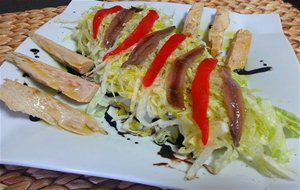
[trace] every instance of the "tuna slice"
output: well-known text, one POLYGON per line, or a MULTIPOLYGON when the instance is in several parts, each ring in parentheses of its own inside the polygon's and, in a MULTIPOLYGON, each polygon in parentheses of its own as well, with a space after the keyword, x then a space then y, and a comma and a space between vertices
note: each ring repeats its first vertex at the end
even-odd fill
POLYGON ((250 31, 241 29, 237 31, 233 40, 231 44, 225 64, 232 70, 241 69, 245 68, 247 61, 247 59, 249 52, 251 44, 252 37, 252 33, 250 31))
POLYGON ((68 49, 40 35, 34 33, 30 35, 30 38, 38 45, 48 53, 55 59, 59 62, 65 66, 70 68, 81 74, 84 74, 91 70, 94 66, 94 64, 92 60, 87 58, 68 49))
POLYGON ((106 134, 106 131, 98 124, 96 120, 84 113, 78 110, 72 108, 60 102, 49 95, 41 92, 33 88, 28 87, 17 82, 7 79, 0 87, 0 100, 6 103, 9 109, 13 111, 19 111, 28 114, 32 115, 41 119, 52 125, 77 134, 84 135, 89 135, 95 133, 101 133, 106 134))
POLYGON ((197 2, 199 3, 194 3, 190 9, 186 17, 184 24, 183 31, 182 33, 186 35, 188 37, 197 37, 199 29, 201 19, 203 10, 204 4, 203 2, 197 2))
POLYGON ((217 57, 221 52, 222 51, 223 39, 225 31, 229 25, 230 23, 229 12, 228 10, 223 8, 218 8, 217 11, 212 27, 209 31, 208 36, 208 40, 211 48, 211 52, 210 52, 213 57, 217 57))
POLYGON ((79 102, 88 102, 92 99, 99 88, 99 85, 96 84, 83 79, 77 76, 70 74, 66 72, 33 59, 24 55, 20 53, 13 52, 6 55, 6 59, 15 64, 19 68, 31 76, 35 80, 49 87, 59 91, 70 98, 75 100, 79 102))

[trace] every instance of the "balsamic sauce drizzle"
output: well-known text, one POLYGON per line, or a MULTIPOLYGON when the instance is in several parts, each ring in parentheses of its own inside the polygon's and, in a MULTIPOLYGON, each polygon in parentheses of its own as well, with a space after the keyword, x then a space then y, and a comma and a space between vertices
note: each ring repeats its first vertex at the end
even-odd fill
POLYGON ((235 72, 240 75, 249 75, 254 74, 261 73, 269 71, 273 70, 271 69, 273 68, 269 66, 267 67, 263 67, 251 70, 239 69, 234 70, 234 72, 235 72))
POLYGON ((169 141, 171 143, 177 146, 178 148, 183 147, 184 136, 180 133, 179 134, 178 138, 177 138, 175 143, 173 143, 169 141))
POLYGON ((29 116, 29 120, 33 122, 36 122, 42 120, 40 118, 30 115, 29 116))
POLYGON ((261 73, 269 71, 273 70, 272 69, 272 67, 268 66, 267 63, 263 62, 265 61, 263 60, 258 61, 263 64, 263 67, 251 70, 245 70, 245 68, 241 69, 237 69, 233 71, 240 75, 249 75, 254 74, 261 73))
POLYGON ((162 162, 160 163, 155 163, 152 165, 157 166, 167 166, 168 164, 169 163, 162 162))
POLYGON ((106 92, 105 96, 109 97, 113 97, 116 96, 114 97, 120 96, 116 91, 114 94, 111 92, 106 92))
POLYGON ((31 76, 27 73, 23 73, 22 76, 22 77, 27 78, 25 77, 29 77, 31 76))
POLYGON ((161 148, 157 154, 163 157, 163 158, 174 159, 176 158, 174 155, 175 152, 172 150, 171 146, 167 145, 166 146, 165 144, 161 146, 161 148))
POLYGON ((81 74, 75 70, 69 67, 66 67, 68 73, 79 76, 80 77, 83 75, 81 74))
POLYGON ((153 123, 159 120, 159 118, 153 118, 151 122, 153 123))
MULTIPOLYGON (((114 119, 110 116, 112 115, 109 115, 108 111, 110 107, 109 105, 104 115, 105 120, 107 121, 110 126, 114 128, 117 132, 117 134, 123 137, 125 137, 126 134, 130 134, 128 132, 124 132, 120 131, 119 130, 117 127, 117 122, 112 120, 114 119)), ((130 138, 127 138, 127 140, 130 140, 130 138)))
POLYGON ((165 144, 161 146, 161 148, 157 154, 164 158, 167 158, 173 160, 171 161, 184 162, 188 164, 193 164, 187 159, 189 158, 183 159, 181 159, 177 157, 174 154, 176 153, 172 150, 171 146, 167 145, 165 145, 165 144))
POLYGON ((32 51, 35 56, 35 58, 39 58, 39 56, 37 55, 39 52, 39 50, 35 48, 31 48, 33 49, 30 49, 31 53, 32 51))

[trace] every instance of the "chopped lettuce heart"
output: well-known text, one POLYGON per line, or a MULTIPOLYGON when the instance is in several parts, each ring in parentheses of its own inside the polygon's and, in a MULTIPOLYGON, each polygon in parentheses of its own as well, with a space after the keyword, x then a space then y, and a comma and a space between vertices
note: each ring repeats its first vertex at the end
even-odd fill
MULTIPOLYGON (((175 142, 180 132, 183 136, 183 145, 176 153, 182 155, 193 155, 194 163, 187 172, 187 180, 195 177, 200 167, 204 164, 209 171, 216 174, 233 161, 239 159, 254 167, 263 175, 291 179, 296 179, 298 175, 288 166, 293 151, 288 148, 286 142, 287 137, 300 138, 300 120, 294 115, 277 107, 272 106, 270 102, 253 95, 253 91, 247 87, 248 77, 232 73, 232 77, 239 83, 242 88, 246 111, 245 122, 239 147, 233 147, 229 127, 229 119, 224 103, 224 96, 222 90, 222 80, 220 76, 218 66, 210 75, 210 90, 208 110, 208 116, 210 128, 209 140, 207 146, 203 146, 201 142, 201 132, 192 119, 191 98, 191 84, 194 78, 196 68, 203 59, 211 56, 206 50, 203 55, 193 62, 185 77, 184 98, 186 110, 178 110, 169 105, 166 98, 165 79, 171 65, 177 57, 198 46, 206 43, 188 37, 172 54, 169 58, 151 87, 144 88, 141 83, 143 77, 156 54, 157 50, 151 54, 138 67, 134 66, 124 68, 120 67, 128 58, 133 47, 118 55, 110 57, 104 62, 100 61, 106 52, 101 45, 103 31, 107 28, 114 15, 106 16, 102 23, 96 40, 92 40, 91 25, 96 10, 103 7, 94 7, 83 15, 73 35, 77 45, 77 49, 84 55, 89 57, 95 61, 96 68, 85 77, 102 85, 96 95, 87 108, 87 112, 102 117, 109 104, 121 108, 116 111, 115 120, 126 120, 122 126, 123 130, 127 131, 134 135, 145 136, 153 135, 154 141, 160 145, 167 141, 175 142), (107 92, 113 93, 112 97, 105 96, 107 92), (159 118, 154 123, 148 118, 159 118), (120 96, 114 96, 115 92, 120 96)), ((143 10, 135 15, 124 28, 120 34, 113 48, 119 44, 132 32, 139 22, 151 7, 142 6, 143 10)), ((172 25, 172 19, 159 11, 160 18, 155 24, 153 31, 159 30, 172 25)), ((159 42, 158 50, 168 38, 159 42)), ((220 60, 219 65, 224 65, 220 60)))
POLYGON ((172 143, 175 143, 179 137, 179 131, 177 126, 168 126, 166 127, 161 129, 157 132, 154 135, 154 140, 157 144, 161 145, 166 143, 168 141, 172 143))
POLYGON ((287 138, 299 138, 300 136, 300 119, 296 116, 293 114, 282 109, 278 107, 274 106, 274 108, 276 112, 281 121, 284 125, 284 129, 285 135, 287 138))

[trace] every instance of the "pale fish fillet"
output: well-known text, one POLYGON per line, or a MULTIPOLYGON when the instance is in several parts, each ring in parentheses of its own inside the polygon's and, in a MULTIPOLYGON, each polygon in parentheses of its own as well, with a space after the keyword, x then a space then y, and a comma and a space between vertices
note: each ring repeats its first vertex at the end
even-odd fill
POLYGON ((196 37, 198 33, 200 23, 203 10, 204 4, 203 2, 197 2, 199 3, 194 3, 190 9, 186 17, 184 24, 183 31, 182 33, 189 37, 196 37))
POLYGON ((97 121, 90 116, 84 113, 58 101, 51 96, 33 88, 28 87, 12 80, 6 79, 4 83, 0 87, 0 100, 6 103, 9 109, 13 111, 18 111, 35 116, 45 121, 51 125, 55 126, 74 133, 82 135, 89 135, 95 133, 101 133, 106 134, 106 132, 97 122, 97 121))
POLYGON ((229 50, 228 55, 226 59, 225 64, 232 70, 239 69, 243 69, 246 65, 247 60, 249 51, 250 49, 252 37, 252 33, 250 31, 241 29, 236 32, 236 33, 229 50))
POLYGON ((218 8, 217 11, 212 27, 209 31, 208 35, 208 39, 211 50, 211 52, 210 52, 213 57, 217 57, 221 52, 222 49, 223 39, 225 31, 226 30, 230 23, 229 15, 229 11, 227 9, 223 8, 218 8))
POLYGON ((99 85, 81 78, 77 76, 73 75, 41 62, 24 55, 20 53, 13 52, 7 54, 6 57, 7 60, 13 63, 19 68, 31 76, 31 78, 49 87, 59 91, 65 95, 79 102, 88 102, 92 99, 99 88, 99 85))
POLYGON ((30 35, 30 38, 38 45, 48 53, 55 59, 59 62, 67 67, 69 67, 78 72, 82 74, 84 74, 91 70, 94 66, 94 64, 92 60, 87 58, 60 45, 42 36, 35 33, 34 33, 30 35))

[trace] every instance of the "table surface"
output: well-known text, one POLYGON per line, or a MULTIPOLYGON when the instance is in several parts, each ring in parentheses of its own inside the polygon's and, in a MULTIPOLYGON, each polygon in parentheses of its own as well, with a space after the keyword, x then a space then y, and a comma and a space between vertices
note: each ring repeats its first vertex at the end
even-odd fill
MULTIPOLYGON (((59 6, 66 5, 72 0, 1 0, 1 3, 0 14, 4 13, 13 12, 23 11, 33 9, 39 9, 47 7, 54 7, 59 6)), ((283 0, 292 4, 293 4, 293 6, 299 9, 300 9, 300 1, 298 0, 283 0)))
POLYGON ((0 14, 11 12, 16 12, 34 9, 40 9, 48 7, 55 7, 64 5, 68 5, 71 0, 1 0, 1 3, 0 14))
MULTIPOLYGON (((48 190, 55 189, 55 190, 64 189, 89 189, 93 188, 106 189, 159 189, 159 188, 128 182, 97 177, 78 175, 40 169, 34 168, 29 168, 20 166, 0 165, 0 190, 5 188, 12 189, 39 189, 44 188, 48 190)), ((66 6, 61 6, 57 7, 58 5, 67 4, 70 0, 39 0, 26 0, 28 5, 24 5, 25 0, 1 0, 0 17, 0 66, 4 59, 5 53, 12 51, 21 44, 28 35, 33 32, 43 24, 64 10, 66 6), (23 11, 30 8, 36 9, 23 11), (15 2, 17 6, 12 6, 15 2), (48 8, 39 9, 43 7, 48 7, 48 8), (53 6, 51 9, 48 6, 53 6), (20 12, 13 12, 15 11, 22 11, 20 12), (9 13, 2 13, 4 12, 11 12, 9 13)), ((259 13, 269 13, 274 12, 280 15, 284 31, 292 45, 300 61, 300 11, 295 8, 290 4, 279 0, 254 0, 250 2, 246 0, 238 0, 234 1, 226 0, 203 0, 206 7, 217 7, 221 6, 226 7, 233 11, 246 14, 259 13)), ((165 1, 190 4, 194 2, 193 0, 160 0, 165 1)), ((159 0, 149 0, 152 1, 161 1, 159 0)))

